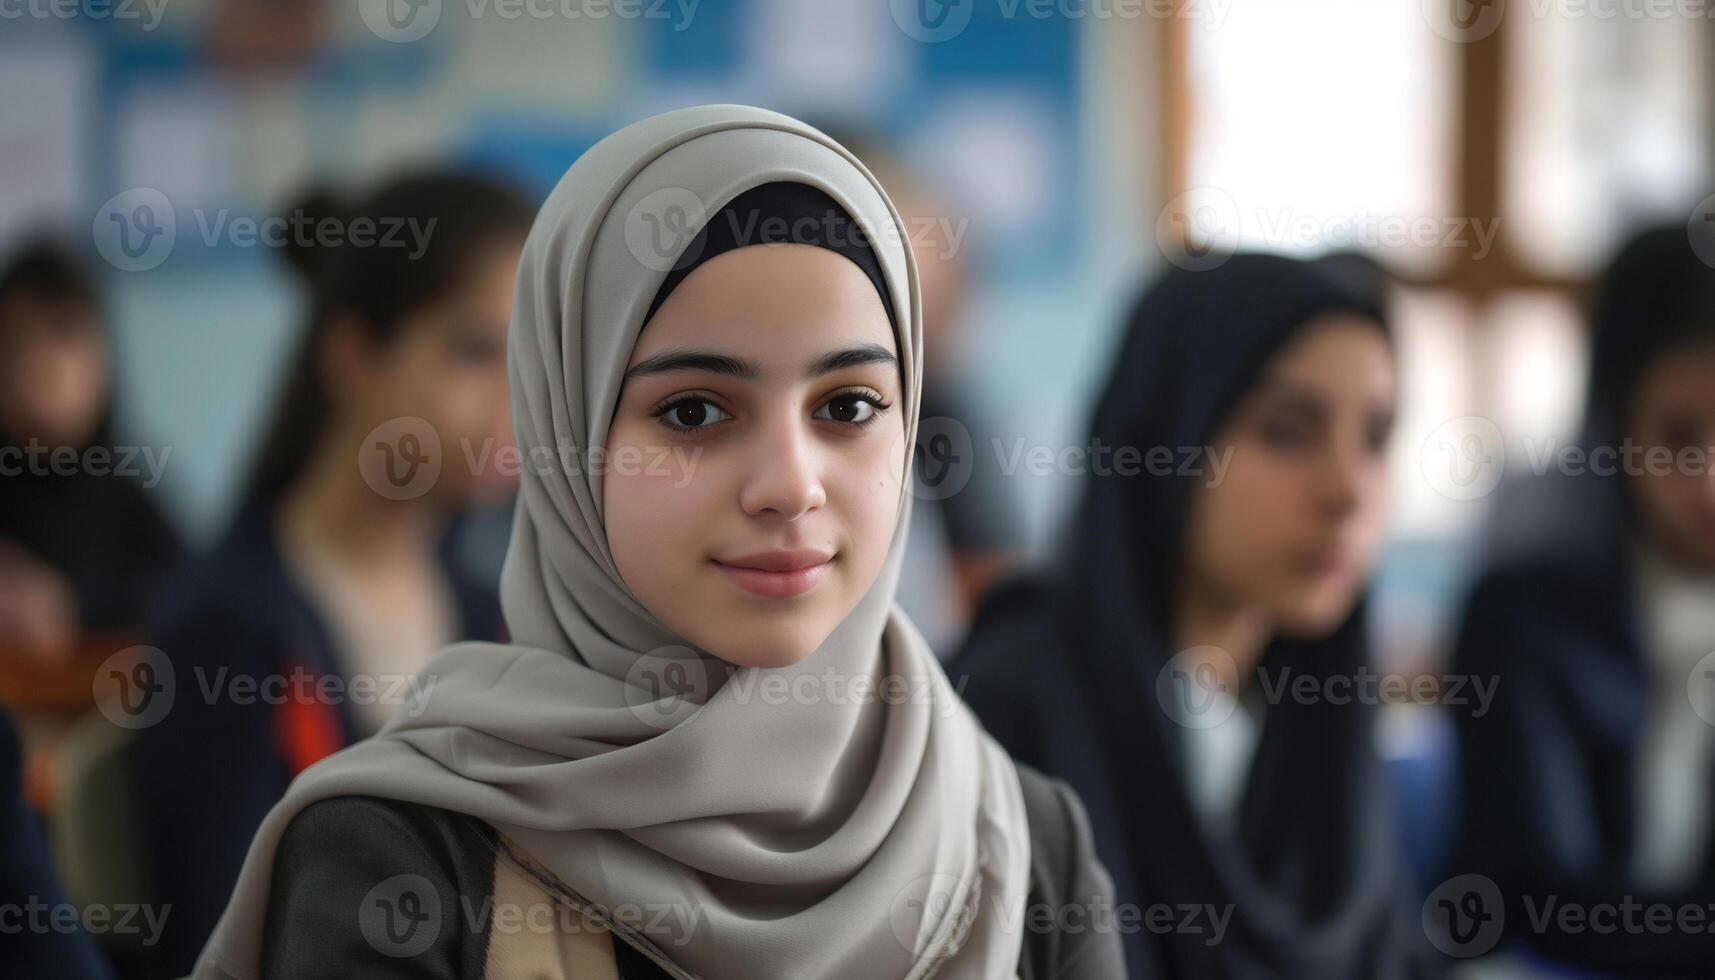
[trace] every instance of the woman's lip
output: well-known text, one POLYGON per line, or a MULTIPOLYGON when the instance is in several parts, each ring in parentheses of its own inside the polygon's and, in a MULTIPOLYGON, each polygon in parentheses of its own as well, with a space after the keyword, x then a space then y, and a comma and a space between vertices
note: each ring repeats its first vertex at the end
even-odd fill
POLYGON ((818 585, 830 572, 832 559, 824 558, 818 562, 784 570, 773 570, 729 564, 718 560, 710 561, 736 585, 755 595, 766 598, 789 598, 804 594, 818 585))
POLYGON ((1311 552, 1305 555, 1301 562, 1301 567, 1309 574, 1320 577, 1330 576, 1344 572, 1349 562, 1349 556, 1345 548, 1329 548, 1311 552))

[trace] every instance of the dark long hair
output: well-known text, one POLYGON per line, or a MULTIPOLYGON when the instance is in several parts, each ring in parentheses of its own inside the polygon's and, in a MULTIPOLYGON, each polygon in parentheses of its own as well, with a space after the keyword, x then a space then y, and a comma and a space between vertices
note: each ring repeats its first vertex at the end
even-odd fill
POLYGON ((467 284, 472 259, 484 250, 527 233, 535 212, 528 201, 511 187, 490 179, 462 173, 435 171, 400 175, 353 202, 343 202, 331 192, 319 189, 302 196, 284 216, 292 229, 284 253, 311 296, 310 315, 272 420, 252 467, 245 499, 272 505, 298 477, 313 454, 330 421, 329 399, 321 377, 319 350, 329 323, 339 314, 352 314, 371 341, 390 343, 410 315, 449 296, 467 284), (373 241, 355 245, 350 239, 373 230, 373 241), (319 234, 321 228, 337 229, 338 234, 319 234), (420 243, 410 229, 422 229, 420 243))

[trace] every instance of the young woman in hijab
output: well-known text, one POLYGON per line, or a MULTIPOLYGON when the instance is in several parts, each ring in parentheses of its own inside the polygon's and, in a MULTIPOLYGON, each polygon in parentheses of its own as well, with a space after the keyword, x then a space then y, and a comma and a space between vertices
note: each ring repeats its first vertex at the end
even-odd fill
POLYGON ((466 977, 1109 977, 1123 971, 1116 932, 1099 926, 1109 891, 1076 799, 1061 786, 1015 766, 957 699, 929 648, 892 602, 910 508, 907 483, 922 371, 919 288, 895 210, 861 163, 818 131, 776 113, 733 105, 673 111, 624 128, 585 153, 550 195, 526 243, 509 346, 517 443, 550 466, 526 466, 501 591, 513 643, 455 645, 424 670, 434 687, 379 734, 305 773, 260 830, 235 895, 198 968, 200 977, 349 974, 466 977))
POLYGON ((1356 677, 1366 660, 1361 592, 1380 541, 1386 484, 1384 459, 1395 402, 1395 376, 1378 269, 1347 255, 1310 262, 1243 253, 1208 271, 1171 270, 1142 297, 1091 426, 1091 470, 1052 568, 1005 584, 986 603, 969 642, 949 669, 986 725, 1017 759, 1067 779, 1088 805, 1100 855, 1114 876, 1119 901, 1142 926, 1127 935, 1133 976, 1394 978, 1417 975, 1419 930, 1403 909, 1404 887, 1371 740, 1373 710, 1354 701, 1281 694, 1283 677, 1325 693, 1356 677))
POLYGON ((80 259, 52 239, 34 239, 17 246, 0 272, 0 651, 49 656, 68 652, 81 634, 134 633, 142 627, 159 583, 181 556, 180 538, 155 503, 135 458, 114 451, 113 359, 98 289, 80 259))
POLYGON ((239 512, 231 527, 171 585, 149 639, 173 668, 177 696, 160 722, 141 731, 135 754, 146 847, 158 900, 174 909, 157 949, 164 976, 188 972, 226 902, 255 829, 299 770, 377 729, 409 690, 409 678, 448 641, 502 637, 497 590, 462 564, 457 546, 461 514, 512 489, 500 455, 511 444, 503 350, 517 262, 533 212, 508 186, 465 174, 431 172, 395 177, 347 207, 317 195, 287 216, 305 229, 338 228, 345 242, 322 231, 297 241, 290 254, 310 287, 310 322, 239 512), (385 454, 390 449, 429 462, 399 469, 385 454), (487 459, 480 473, 467 459, 487 459))
POLYGON ((1683 225, 1642 232, 1618 254, 1598 294, 1582 462, 1539 482, 1560 522, 1546 541, 1499 561, 1482 576, 1468 603, 1455 658, 1456 672, 1499 678, 1491 710, 1456 714, 1460 743, 1463 818, 1452 871, 1488 878, 1485 913, 1504 924, 1484 941, 1517 940, 1533 954, 1565 966, 1625 976, 1705 976, 1715 959, 1705 914, 1715 902, 1715 851, 1709 840, 1715 784, 1715 594, 1715 498, 1710 466, 1715 447, 1715 271, 1696 255, 1683 225), (1581 909, 1590 919, 1567 929, 1556 906, 1581 909), (1593 929, 1603 908, 1615 916, 1613 929, 1593 929), (1687 929, 1680 914, 1694 909, 1698 925, 1687 929), (1622 916, 1627 902, 1638 908, 1628 924, 1622 916))

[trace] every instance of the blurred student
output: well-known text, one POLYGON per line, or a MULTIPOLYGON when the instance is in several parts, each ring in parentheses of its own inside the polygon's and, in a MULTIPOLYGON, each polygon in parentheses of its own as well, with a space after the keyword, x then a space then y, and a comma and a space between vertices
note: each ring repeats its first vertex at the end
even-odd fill
POLYGON ((1089 477, 1052 569, 998 587, 950 671, 989 730, 1020 760, 1070 781, 1089 807, 1100 854, 1135 925, 1126 936, 1133 977, 1412 977, 1430 970, 1387 811, 1368 704, 1323 695, 1356 677, 1367 660, 1362 595, 1382 538, 1388 443, 1396 401, 1395 368, 1379 270, 1351 256, 1311 261, 1240 253, 1210 271, 1170 270, 1138 304, 1091 430, 1089 477), (1173 928, 1143 927, 1166 909, 1173 928))
POLYGON ((835 132, 835 136, 874 172, 896 205, 918 269, 921 287, 926 376, 921 429, 913 479, 918 490, 898 601, 943 659, 956 651, 982 598, 1024 557, 1026 541, 1022 507, 993 446, 994 434, 972 395, 970 345, 979 340, 967 315, 973 285, 972 230, 945 191, 919 176, 875 141, 835 132), (968 451, 954 433, 970 436, 968 451))
POLYGON ((20 244, 0 271, 0 650, 44 656, 64 654, 86 633, 134 631, 142 625, 160 580, 181 555, 180 539, 150 497, 145 483, 161 474, 150 469, 166 458, 154 450, 114 446, 114 368, 101 300, 93 280, 81 262, 64 247, 45 237, 20 244))
POLYGON ((1707 976, 1715 963, 1715 941, 1704 915, 1715 902, 1715 853, 1709 845, 1715 799, 1715 553, 1715 271, 1693 253, 1684 225, 1645 231, 1624 247, 1603 279, 1594 316, 1592 367, 1581 454, 1566 471, 1540 481, 1561 521, 1549 538, 1492 564, 1469 599, 1453 665, 1458 673, 1499 677, 1494 703, 1484 715, 1458 713, 1464 812, 1452 871, 1485 876, 1495 884, 1500 907, 1474 911, 1503 917, 1505 937, 1521 943, 1528 958, 1627 976, 1707 976), (1605 909, 1614 917, 1615 929, 1592 928, 1605 909), (1696 929, 1682 927, 1685 908, 1699 916, 1696 929), (1630 927, 1622 916, 1627 902, 1636 907, 1630 927), (1582 917, 1568 927, 1563 907, 1582 917), (1668 928, 1647 927, 1646 913, 1668 928))
POLYGON ((174 912, 163 943, 164 971, 186 973, 223 908, 255 828, 298 771, 375 730, 413 691, 413 675, 441 646, 459 639, 499 639, 502 632, 496 589, 460 567, 454 534, 461 512, 511 489, 503 457, 511 445, 504 349, 517 263, 534 210, 509 188, 463 174, 425 173, 391 179, 368 197, 342 208, 319 196, 294 211, 303 226, 351 232, 300 240, 290 254, 313 298, 309 325, 238 515, 219 543, 172 585, 151 640, 174 668, 177 698, 161 723, 144 731, 137 766, 154 884, 174 912))

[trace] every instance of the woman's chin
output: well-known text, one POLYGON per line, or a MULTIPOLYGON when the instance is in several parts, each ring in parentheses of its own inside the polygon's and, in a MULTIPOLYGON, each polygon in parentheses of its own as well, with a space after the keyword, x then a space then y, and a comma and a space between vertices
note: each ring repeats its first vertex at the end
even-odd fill
POLYGON ((722 641, 717 648, 705 648, 722 660, 739 667, 777 668, 795 665, 810 657, 826 638, 827 632, 808 628, 782 628, 783 623, 757 623, 749 629, 734 625, 720 631, 722 641))

